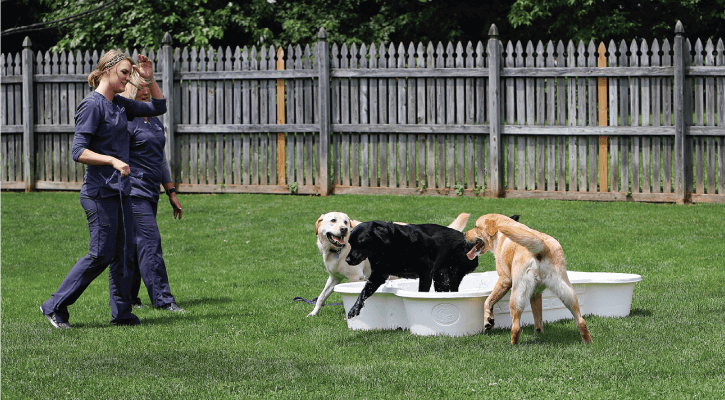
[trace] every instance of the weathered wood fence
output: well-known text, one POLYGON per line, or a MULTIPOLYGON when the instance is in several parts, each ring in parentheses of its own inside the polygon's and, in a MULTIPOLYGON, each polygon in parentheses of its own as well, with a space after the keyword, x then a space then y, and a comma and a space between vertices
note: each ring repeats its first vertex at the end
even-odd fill
MULTIPOLYGON (((155 69, 170 110, 163 118, 167 136, 167 154, 179 192, 288 193, 294 191, 307 194, 368 193, 466 195, 563 199, 652 201, 657 202, 725 202, 725 48, 723 41, 691 44, 678 22, 673 43, 640 40, 604 43, 502 43, 494 25, 487 43, 447 45, 328 45, 323 29, 316 47, 220 49, 172 48, 168 34, 160 51, 141 52, 155 61, 155 69)), ((83 180, 83 166, 72 161, 73 117, 77 104, 90 91, 85 79, 98 61, 99 53, 32 53, 27 37, 22 54, 2 54, 2 101, 1 189, 36 190, 78 190, 83 180)))

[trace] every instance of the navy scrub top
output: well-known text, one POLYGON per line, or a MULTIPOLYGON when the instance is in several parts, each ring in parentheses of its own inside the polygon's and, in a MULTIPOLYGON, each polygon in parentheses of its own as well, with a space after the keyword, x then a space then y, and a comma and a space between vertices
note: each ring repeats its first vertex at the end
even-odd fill
MULTIPOLYGON (((167 111, 165 99, 153 99, 148 103, 131 100, 117 94, 111 102, 98 92, 91 91, 78 106, 75 116, 75 133, 72 151, 73 160, 78 162, 78 157, 87 149, 99 154, 112 156, 130 165, 129 155, 130 139, 127 129, 128 121, 137 117, 162 115, 167 111)), ((114 176, 115 169, 109 165, 86 165, 86 173, 80 195, 92 198, 105 198, 119 195, 118 175, 114 176)), ((130 179, 121 179, 121 190, 124 195, 128 195, 132 192, 130 179)))
POLYGON ((127 124, 131 142, 130 147, 131 151, 130 155, 131 183, 131 196, 147 199, 157 203, 159 198, 160 184, 171 182, 170 172, 164 151, 166 141, 163 126, 159 119, 154 117, 149 117, 147 122, 144 118, 136 118, 127 124))

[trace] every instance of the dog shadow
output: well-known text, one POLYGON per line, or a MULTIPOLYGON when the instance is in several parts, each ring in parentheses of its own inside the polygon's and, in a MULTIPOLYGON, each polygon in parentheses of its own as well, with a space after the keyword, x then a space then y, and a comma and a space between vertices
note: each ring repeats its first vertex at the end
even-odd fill
POLYGON ((649 317, 653 316, 653 312, 651 310, 638 308, 632 308, 630 311, 630 316, 643 317, 649 317))
MULTIPOLYGON (((582 338, 575 324, 573 326, 571 320, 559 320, 561 321, 548 322, 544 324, 544 329, 542 333, 536 332, 533 324, 531 325, 522 326, 521 333, 517 346, 533 344, 540 345, 565 345, 578 344, 582 343, 582 338)), ((497 328, 478 334, 498 340, 509 342, 511 337, 511 327, 497 328)))

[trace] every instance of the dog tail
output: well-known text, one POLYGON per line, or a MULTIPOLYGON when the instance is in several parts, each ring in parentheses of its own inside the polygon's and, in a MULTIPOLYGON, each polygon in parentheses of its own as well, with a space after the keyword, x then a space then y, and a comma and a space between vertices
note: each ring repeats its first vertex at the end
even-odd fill
POLYGON ((470 216, 470 214, 466 213, 462 213, 458 215, 458 216, 448 227, 459 231, 462 232, 470 216))
POLYGON ((505 225, 498 228, 500 232, 518 244, 525 247, 534 254, 538 254, 547 250, 547 246, 544 240, 537 235, 538 232, 531 230, 524 226, 521 227, 517 226, 505 225))

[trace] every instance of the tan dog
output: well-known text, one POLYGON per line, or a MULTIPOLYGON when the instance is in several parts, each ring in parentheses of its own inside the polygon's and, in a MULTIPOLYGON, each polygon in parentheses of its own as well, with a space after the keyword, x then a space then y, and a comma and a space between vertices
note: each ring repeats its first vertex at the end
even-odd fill
POLYGON ((516 344, 520 334, 520 317, 526 306, 526 302, 530 301, 536 332, 543 332, 542 305, 542 292, 547 288, 557 295, 574 316, 584 343, 591 343, 592 339, 588 331, 585 320, 582 318, 577 297, 567 275, 566 263, 563 250, 559 242, 550 236, 532 229, 508 217, 498 214, 487 214, 477 220, 474 228, 466 232, 466 239, 470 242, 477 242, 476 246, 467 254, 470 259, 489 251, 493 252, 496 262, 496 268, 499 278, 491 294, 484 303, 484 318, 486 331, 492 329, 495 321, 492 317, 493 306, 511 289, 510 310, 512 322, 511 337, 511 344, 516 344))
MULTIPOLYGON (((354 282, 366 281, 371 273, 370 263, 367 259, 358 265, 349 265, 345 260, 350 250, 350 246, 347 241, 352 230, 361 221, 351 220, 347 214, 339 212, 332 212, 321 215, 315 223, 317 239, 317 247, 322 255, 324 264, 329 276, 323 289, 317 300, 313 311, 308 316, 316 316, 336 285, 344 279, 354 282)), ((471 214, 462 213, 448 226, 462 232, 471 214)), ((396 223, 405 225, 405 223, 396 222, 396 223)))

